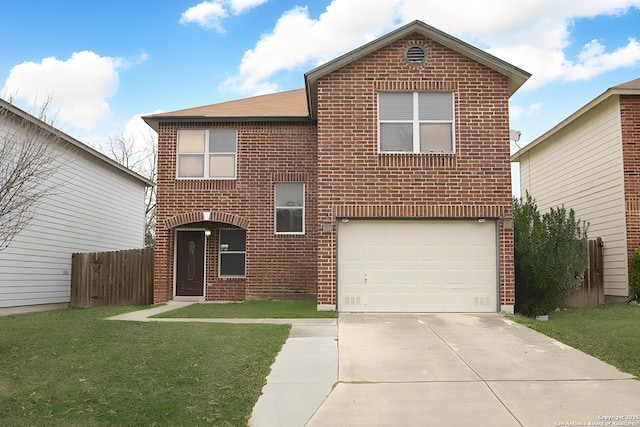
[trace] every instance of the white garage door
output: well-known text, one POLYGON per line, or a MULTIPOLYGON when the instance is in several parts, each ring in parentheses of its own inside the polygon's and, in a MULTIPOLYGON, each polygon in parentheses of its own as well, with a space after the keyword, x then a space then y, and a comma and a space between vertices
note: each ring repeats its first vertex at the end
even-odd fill
POLYGON ((338 222, 337 246, 338 266, 338 311, 382 312, 494 312, 498 311, 497 288, 497 274, 496 221, 483 221, 389 220, 344 220, 338 222))

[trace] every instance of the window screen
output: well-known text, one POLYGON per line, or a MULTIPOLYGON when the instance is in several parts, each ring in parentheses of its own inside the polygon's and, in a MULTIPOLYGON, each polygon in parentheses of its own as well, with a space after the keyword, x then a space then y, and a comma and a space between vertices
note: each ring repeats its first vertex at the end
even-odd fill
POLYGON ((304 233, 304 183, 288 183, 276 183, 274 200, 275 210, 275 232, 278 234, 300 234, 304 233))
POLYGON ((219 233, 219 277, 245 277, 246 273, 246 230, 242 229, 221 229, 219 233))
POLYGON ((236 177, 237 150, 237 131, 233 129, 221 129, 199 130, 183 129, 178 131, 177 154, 177 177, 194 179, 198 178, 205 179, 232 179, 236 177))
POLYGON ((454 105, 452 92, 383 92, 379 93, 379 152, 448 153, 454 152, 454 105))

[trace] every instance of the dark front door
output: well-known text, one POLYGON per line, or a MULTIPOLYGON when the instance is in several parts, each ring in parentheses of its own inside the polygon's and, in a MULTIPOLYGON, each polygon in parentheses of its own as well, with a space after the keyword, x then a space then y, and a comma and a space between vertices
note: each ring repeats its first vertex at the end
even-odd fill
POLYGON ((177 231, 176 279, 176 296, 203 296, 204 270, 204 240, 205 236, 203 231, 177 231))

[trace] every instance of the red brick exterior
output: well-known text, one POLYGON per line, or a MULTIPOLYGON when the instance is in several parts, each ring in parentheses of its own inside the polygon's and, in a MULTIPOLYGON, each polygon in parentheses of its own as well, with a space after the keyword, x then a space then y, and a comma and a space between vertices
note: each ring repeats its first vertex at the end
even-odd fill
MULTIPOLYGON (((469 218, 486 217, 500 218, 511 209, 512 198, 509 144, 508 83, 504 76, 428 39, 410 37, 391 44, 321 79, 318 86, 318 222, 339 217, 469 218), (412 91, 445 90, 454 92, 456 116, 456 153, 440 155, 410 154, 378 154, 377 119, 377 93, 384 90, 412 91), (404 59, 404 50, 411 43, 424 43, 429 60, 420 67, 409 66, 404 59)), ((336 281, 335 234, 321 233, 318 244, 318 304, 336 304, 336 281)), ((500 230, 501 305, 514 305, 513 235, 511 231, 500 230)))
POLYGON ((621 128, 624 169, 624 179, 626 214, 626 223, 629 283, 631 283, 631 259, 636 248, 640 247, 640 96, 635 95, 621 95, 620 100, 621 128))
POLYGON ((173 298, 174 232, 182 228, 208 229, 213 231, 207 241, 206 300, 243 300, 249 298, 261 298, 288 299, 313 298, 316 292, 316 234, 315 219, 317 215, 315 198, 316 190, 316 129, 314 123, 270 123, 266 124, 238 123, 161 123, 159 128, 156 243, 155 302, 163 302, 173 298), (176 147, 177 129, 233 128, 238 130, 237 180, 176 180, 176 147), (306 235, 285 236, 274 234, 273 194, 274 183, 288 181, 305 182, 306 235), (247 275, 245 279, 218 279, 218 229, 238 227, 247 229, 247 275), (205 221, 204 212, 208 212, 209 220, 205 221))
MULTIPOLYGON (((317 123, 181 123, 160 123, 155 302, 172 299, 173 279, 173 232, 178 227, 211 228, 215 237, 215 227, 238 226, 247 229, 247 276, 245 280, 217 280, 216 238, 209 239, 206 299, 285 298, 305 297, 317 293, 318 305, 336 305, 336 222, 339 217, 436 218, 500 218, 511 213, 511 173, 509 151, 508 81, 505 76, 441 45, 417 35, 396 41, 318 80, 317 123), (412 91, 435 90, 453 91, 455 99, 455 154, 378 154, 377 93, 384 90, 412 91), (238 179, 231 181, 176 181, 176 132, 178 128, 210 128, 215 127, 238 128, 238 179), (304 181, 306 185, 306 232, 304 236, 275 236, 273 228, 273 184, 280 181, 304 181), (427 50, 428 61, 420 67, 408 66, 404 59, 405 47, 414 42, 423 43, 427 50), (204 222, 203 212, 213 212, 217 219, 204 222)), ((514 305, 513 230, 505 230, 500 220, 499 251, 500 301, 502 305, 514 305)))

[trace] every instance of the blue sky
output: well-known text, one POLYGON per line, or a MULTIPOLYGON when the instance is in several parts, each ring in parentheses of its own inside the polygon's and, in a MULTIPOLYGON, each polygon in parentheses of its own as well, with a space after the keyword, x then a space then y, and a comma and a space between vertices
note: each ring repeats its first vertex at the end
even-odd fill
POLYGON ((432 0, 171 0, 120 0, 81 2, 74 0, 1 0, 0 7, 4 36, 0 40, 0 94, 28 111, 34 111, 33 102, 52 95, 59 128, 94 147, 109 136, 143 127, 137 116, 155 112, 176 110, 271 92, 304 87, 303 74, 319 65, 413 20, 418 19, 489 52, 534 75, 511 99, 511 127, 522 131, 521 146, 526 144, 610 87, 640 77, 640 0, 529 0, 525 2, 502 0, 436 2, 432 0))

